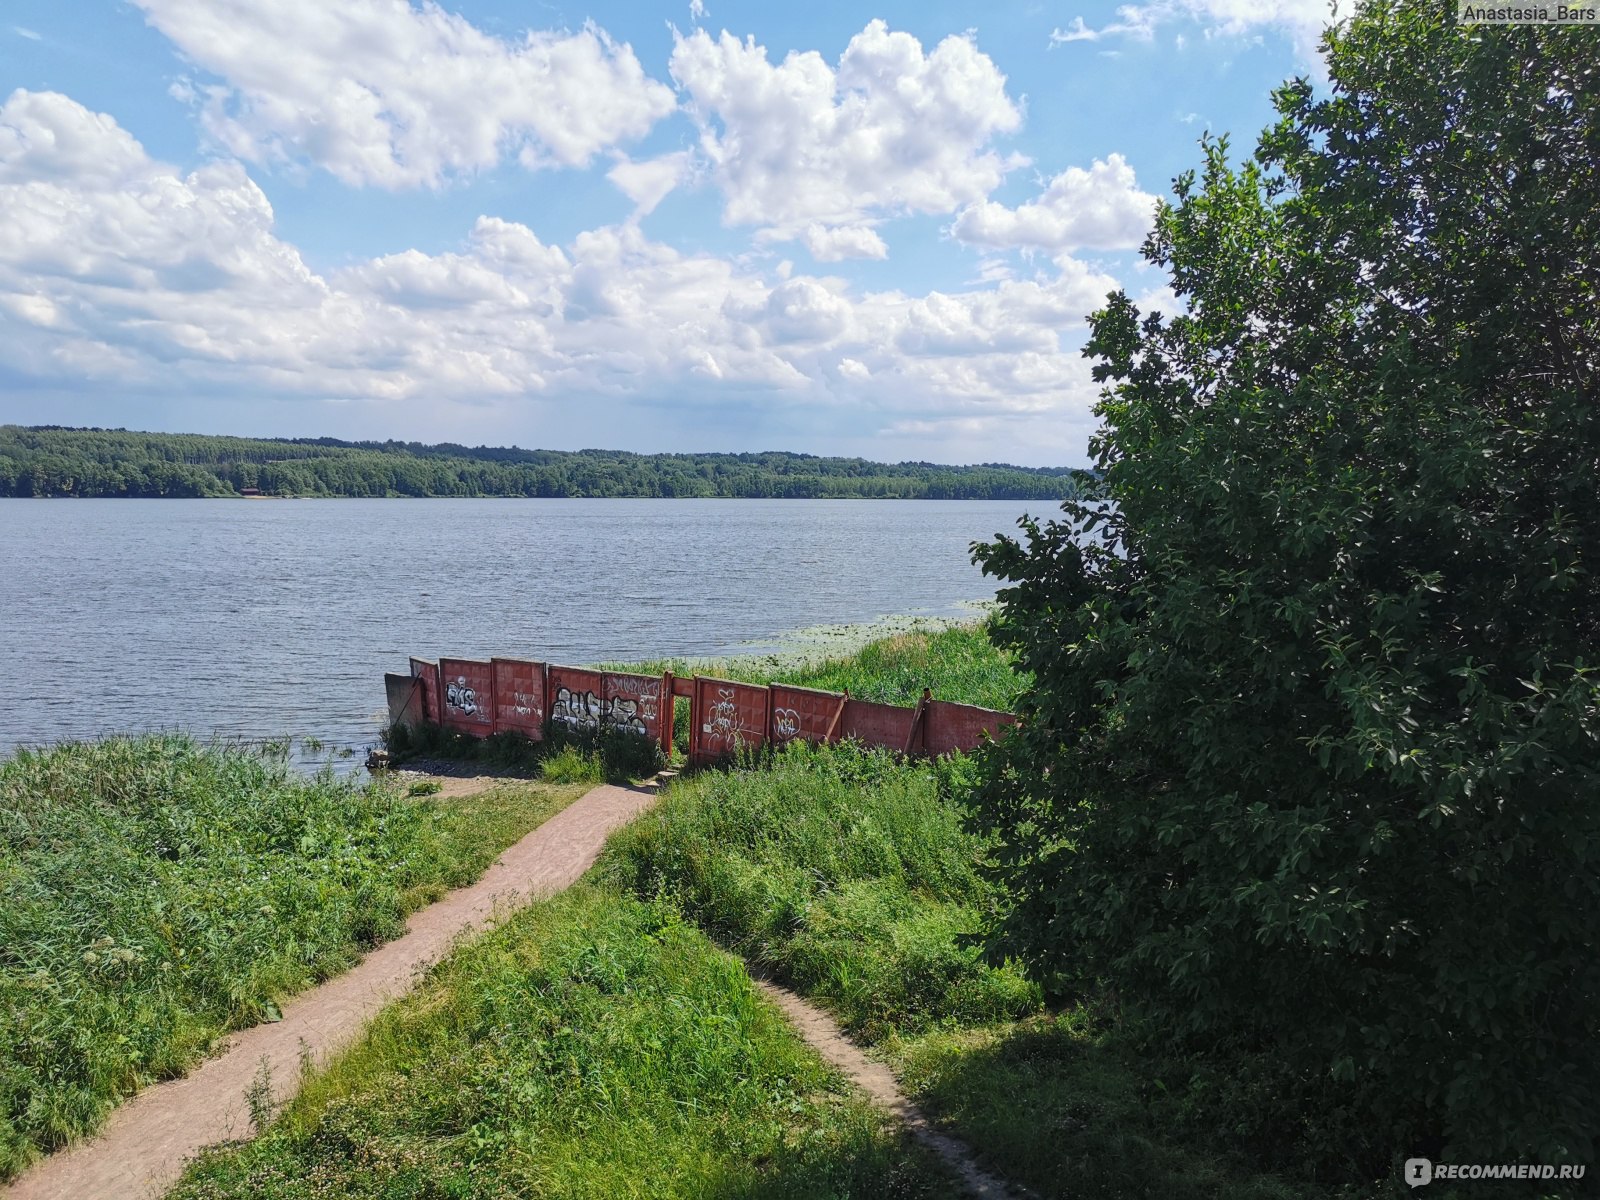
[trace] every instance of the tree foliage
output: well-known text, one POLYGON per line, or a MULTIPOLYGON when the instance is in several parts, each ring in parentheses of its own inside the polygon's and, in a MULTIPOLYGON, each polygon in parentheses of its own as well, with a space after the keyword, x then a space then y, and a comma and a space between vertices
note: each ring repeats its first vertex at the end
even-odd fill
POLYGON ((1067 468, 1024 468, 1001 464, 946 466, 922 462, 892 464, 780 452, 725 454, 641 454, 600 450, 568 452, 403 442, 346 442, 335 439, 264 439, 49 427, 0 426, 0 496, 187 497, 239 495, 250 489, 274 496, 898 498, 909 499, 1056 499, 1077 493, 1081 473, 1067 468))
POLYGON ((999 633, 1038 682, 1023 701, 1024 727, 989 757, 975 822, 998 839, 995 864, 1011 895, 992 944, 1061 982, 1107 987, 1169 1037, 1269 1064, 1280 1103, 1262 1123, 1262 1138, 1310 1133, 1325 1171, 1350 1176, 1424 1149, 1470 1161, 1592 1162, 1600 1119, 1600 672, 1600 316, 1600 57, 1587 27, 1456 27, 1441 5, 1375 0, 1327 36, 1329 91, 1288 83, 1252 160, 1234 165, 1225 139, 1205 142, 1203 168, 1178 179, 1144 252, 1169 274, 1186 311, 1167 320, 1115 294, 1091 324, 1103 426, 1093 445, 1105 499, 1064 505, 1066 517, 974 549, 985 570, 1006 580, 999 633))

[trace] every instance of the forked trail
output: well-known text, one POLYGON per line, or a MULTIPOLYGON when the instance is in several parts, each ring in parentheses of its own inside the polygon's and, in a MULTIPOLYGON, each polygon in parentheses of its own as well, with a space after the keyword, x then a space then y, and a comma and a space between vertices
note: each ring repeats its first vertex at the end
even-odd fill
MULTIPOLYGON (((45 1158, 0 1191, 0 1200, 154 1200, 170 1188, 199 1150, 249 1133, 248 1093, 266 1060, 275 1108, 296 1092, 306 1058, 321 1064, 355 1041, 380 1008, 412 988, 420 974, 446 954, 458 938, 533 901, 568 888, 595 862, 609 834, 654 803, 655 788, 595 787, 506 850, 476 883, 452 892, 434 904, 411 915, 405 934, 373 951, 349 971, 303 993, 284 1007, 282 1021, 258 1025, 228 1037, 224 1049, 185 1077, 151 1086, 114 1110, 101 1134, 45 1158)), ((902 1095, 893 1074, 850 1042, 829 1016, 786 989, 760 979, 757 983, 823 1058, 884 1107, 952 1168, 974 1195, 990 1199, 1012 1195, 1004 1183, 980 1170, 966 1146, 936 1131, 902 1095)), ((494 781, 461 780, 447 785, 447 794, 465 794, 494 781)))

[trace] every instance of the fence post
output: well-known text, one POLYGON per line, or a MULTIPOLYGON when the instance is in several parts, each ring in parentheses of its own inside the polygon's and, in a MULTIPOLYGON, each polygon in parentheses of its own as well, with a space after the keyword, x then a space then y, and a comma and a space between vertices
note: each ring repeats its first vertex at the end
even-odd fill
POLYGON ((670 670, 664 670, 662 678, 660 710, 660 742, 665 760, 670 763, 673 746, 676 706, 676 697, 674 691, 674 676, 670 670))
POLYGON ((932 700, 931 689, 924 688, 914 713, 910 729, 902 753, 909 756, 917 741, 919 733, 923 732, 928 708, 932 700))
POLYGON ((837 738, 837 734, 850 699, 848 686, 842 692, 839 705, 823 739, 824 743, 833 743, 837 738))

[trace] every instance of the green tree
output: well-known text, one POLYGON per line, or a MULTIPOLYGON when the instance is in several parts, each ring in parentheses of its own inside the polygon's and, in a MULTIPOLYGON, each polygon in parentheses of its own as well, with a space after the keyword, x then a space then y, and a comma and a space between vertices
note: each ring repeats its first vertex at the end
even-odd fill
POLYGON ((1091 326, 1103 426, 1093 445, 1106 499, 1063 506, 1066 516, 974 550, 986 571, 1006 579, 999 636, 1036 676, 1021 731, 989 758, 974 820, 996 838, 995 864, 1012 896, 992 942, 1061 984, 1108 988, 1163 1036, 1261 1066, 1259 1119, 1224 1105, 1217 1122, 1255 1126, 1263 1145, 1300 1129, 1329 1173, 1383 1172, 1394 1158, 1426 1149, 1475 1160, 1593 1161, 1600 1078, 1600 585, 1600 318, 1600 71, 1593 28, 1456 26, 1442 5, 1376 0, 1327 37, 1330 92, 1286 84, 1253 161, 1232 165, 1224 139, 1205 144, 1203 171, 1179 178, 1144 252, 1169 274, 1187 312, 1167 320, 1115 294, 1091 326))

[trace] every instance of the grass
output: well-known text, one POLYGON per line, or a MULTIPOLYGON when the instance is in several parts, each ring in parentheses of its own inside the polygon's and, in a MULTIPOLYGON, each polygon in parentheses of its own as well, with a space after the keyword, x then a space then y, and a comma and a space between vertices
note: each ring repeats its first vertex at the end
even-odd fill
POLYGON ((457 800, 399 795, 397 787, 294 775, 282 757, 163 735, 22 751, 0 765, 0 1179, 12 1176, 39 1154, 95 1130, 115 1103, 150 1082, 182 1074, 226 1031, 276 1017, 285 997, 351 966, 363 951, 401 931, 406 913, 475 878, 497 853, 580 794, 582 789, 528 786, 457 800))
POLYGON ((771 758, 764 769, 708 772, 675 783, 659 806, 613 837, 597 869, 619 888, 675 907, 726 945, 821 1002, 898 1071, 918 1103, 971 1144, 988 1167, 1044 1196, 1277 1200, 1323 1193, 1255 1173, 1245 1159, 1186 1131, 1186 1065, 1143 1060, 1111 1018, 1110 1004, 1084 1003, 1053 1014, 1015 965, 985 965, 973 940, 995 895, 979 867, 985 847, 961 827, 961 803, 969 762, 900 762, 884 751, 796 745, 771 758))
POLYGON ((648 778, 667 764, 658 742, 629 733, 606 730, 594 734, 573 732, 555 724, 547 727, 543 740, 536 741, 517 731, 498 732, 482 738, 432 724, 409 726, 396 724, 386 728, 381 736, 395 766, 424 758, 481 763, 487 767, 555 781, 626 784, 648 778))
POLYGON ((980 848, 964 834, 947 792, 959 783, 960 761, 902 763, 886 751, 794 745, 777 754, 768 769, 702 773, 674 784, 663 804, 612 837, 601 867, 607 877, 635 894, 666 897, 737 952, 828 1002, 849 1030, 871 1037, 953 1018, 979 1022, 1017 1016, 1039 1008, 1040 994, 1013 967, 987 967, 967 939, 979 929, 990 890, 977 872, 980 848))
POLYGON ((917 704, 925 687, 931 689, 935 698, 1009 711, 1024 688, 1027 679, 1013 670, 1009 657, 990 642, 986 622, 908 630, 875 640, 846 655, 766 655, 717 660, 660 659, 633 665, 607 664, 611 668, 655 673, 667 669, 684 676, 696 673, 761 684, 775 682, 835 691, 847 690, 859 699, 908 706, 917 704))
POLYGON ((551 900, 531 906, 486 936, 456 949, 415 993, 385 1010, 358 1045, 312 1079, 279 1120, 254 1142, 203 1156, 172 1194, 175 1200, 559 1196, 571 1200, 629 1197, 700 1198, 930 1197, 955 1195, 950 1183, 865 1103, 853 1098, 752 986, 740 962, 716 948, 668 904, 633 899, 587 881, 551 900))

